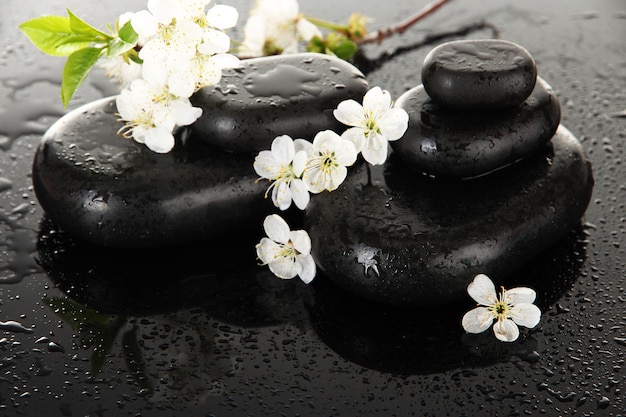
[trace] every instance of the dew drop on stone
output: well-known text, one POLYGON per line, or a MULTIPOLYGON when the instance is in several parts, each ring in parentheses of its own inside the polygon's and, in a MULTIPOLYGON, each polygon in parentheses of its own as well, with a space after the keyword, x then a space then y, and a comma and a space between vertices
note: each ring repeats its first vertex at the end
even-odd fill
POLYGON ((58 353, 64 353, 65 351, 63 347, 59 344, 55 342, 51 341, 48 344, 48 350, 49 352, 58 353))
POLYGON ((0 322, 0 330, 11 331, 9 332, 20 333, 24 333, 29 334, 33 333, 33 329, 25 327, 21 323, 14 321, 7 321, 5 322, 0 322))
POLYGON ((2 177, 0 177, 0 192, 2 192, 11 189, 13 184, 12 185, 12 181, 6 178, 2 177))
POLYGON ((604 396, 599 400, 597 405, 598 409, 605 409, 610 405, 611 401, 608 397, 604 396))

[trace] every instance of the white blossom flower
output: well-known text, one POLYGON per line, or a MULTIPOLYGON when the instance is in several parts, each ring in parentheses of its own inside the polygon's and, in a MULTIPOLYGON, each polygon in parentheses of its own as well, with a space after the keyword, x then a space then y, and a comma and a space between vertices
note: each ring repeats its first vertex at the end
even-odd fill
POLYGON ((141 78, 142 74, 142 66, 130 60, 126 60, 121 56, 115 56, 105 60, 99 61, 98 65, 102 68, 106 76, 116 83, 122 88, 129 88, 131 83, 135 80, 141 78))
MULTIPOLYGON (((238 67, 239 59, 228 53, 231 39, 222 30, 235 26, 238 16, 236 9, 229 6, 218 5, 204 11, 210 0, 148 0, 147 10, 121 16, 117 24, 129 21, 141 39, 142 45, 139 55, 143 62, 141 66, 141 78, 133 82, 117 99, 119 115, 128 123, 120 131, 127 137, 132 137, 157 152, 168 152, 174 144, 172 132, 175 127, 189 125, 201 116, 201 109, 192 107, 188 99, 197 89, 219 82, 224 68, 238 67)), ((119 69, 110 68, 122 77, 119 69)))
POLYGON ((335 190, 345 180, 347 173, 347 166, 351 166, 356 160, 357 156, 357 152, 353 144, 349 141, 343 139, 334 132, 330 130, 326 130, 318 133, 313 140, 313 147, 303 174, 303 180, 311 193, 319 193, 324 190, 331 191, 335 190))
POLYGON ((263 178, 273 181, 266 193, 266 197, 271 189, 271 197, 275 206, 282 210, 286 210, 291 206, 292 200, 299 209, 304 210, 310 199, 308 188, 301 178, 307 162, 308 152, 313 145, 302 139, 294 140, 286 134, 274 139, 271 146, 271 151, 261 151, 254 160, 254 168, 256 173, 263 178))
POLYGON ((169 93, 164 85, 150 83, 142 79, 137 79, 131 84, 130 89, 123 90, 116 100, 118 112, 122 120, 126 121, 126 126, 121 129, 125 137, 133 137, 137 142, 146 144, 151 150, 161 153, 169 152, 175 143, 172 132, 175 127, 188 125, 194 122, 201 114, 201 109, 192 106, 188 99, 177 97, 169 93))
POLYGON ((499 340, 509 342, 516 340, 519 335, 518 325, 530 328, 534 327, 540 322, 541 312, 539 308, 533 304, 536 297, 535 291, 529 288, 521 287, 506 290, 502 288, 498 296, 493 283, 485 274, 478 274, 468 286, 468 294, 477 302, 479 306, 465 314, 462 320, 463 328, 469 333, 480 333, 486 330, 496 321, 493 327, 494 334, 499 340))
POLYGON ((230 37, 222 30, 236 25, 238 14, 235 8, 223 5, 217 5, 204 12, 209 0, 149 0, 148 9, 132 15, 131 22, 136 32, 148 40, 139 52, 139 56, 143 61, 142 77, 146 80, 168 85, 169 91, 176 96, 188 98, 196 91, 204 86, 216 84, 221 79, 222 69, 239 66, 239 62, 237 58, 227 53, 230 48, 230 37))
POLYGON ((365 160, 373 165, 379 165, 385 162, 388 152, 388 142, 400 139, 408 129, 408 115, 405 110, 398 108, 392 108, 392 101, 389 92, 378 87, 374 87, 365 94, 362 105, 354 100, 343 100, 334 111, 335 118, 342 123, 352 127, 345 131, 342 137, 352 142, 355 146, 357 152, 361 152, 365 160))
POLYGON ((288 225, 280 216, 274 214, 266 217, 264 224, 264 230, 268 237, 263 238, 256 246, 257 255, 263 264, 268 266, 271 271, 278 277, 284 279, 289 279, 293 278, 297 275, 301 278, 303 282, 308 283, 312 281, 316 273, 316 267, 313 259, 310 253, 311 247, 310 237, 306 231, 302 230, 291 231, 288 225))
POLYGON ((244 39, 240 49, 240 54, 244 56, 259 56, 284 53, 297 53, 299 40, 309 41, 315 36, 322 37, 321 31, 313 24, 307 20, 300 14, 297 0, 257 0, 244 27, 244 39))

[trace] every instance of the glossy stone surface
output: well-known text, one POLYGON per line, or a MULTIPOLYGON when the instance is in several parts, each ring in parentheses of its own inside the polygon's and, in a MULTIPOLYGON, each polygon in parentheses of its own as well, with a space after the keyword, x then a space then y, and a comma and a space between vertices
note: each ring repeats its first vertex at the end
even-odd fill
POLYGON ((533 58, 527 50, 512 42, 494 39, 483 40, 462 40, 445 43, 433 49, 426 57, 422 69, 422 82, 427 93, 434 101, 443 106, 462 109, 495 109, 518 106, 532 93, 536 81, 537 69, 533 58))
POLYGON ((117 119, 114 98, 106 98, 76 109, 62 118, 49 129, 37 150, 33 166, 33 183, 38 200, 50 218, 75 237, 95 244, 118 247, 135 247, 169 245, 220 236, 225 233, 235 233, 248 227, 257 227, 273 206, 263 198, 267 185, 256 181, 258 177, 253 170, 253 156, 237 155, 210 148, 192 136, 186 138, 167 154, 157 154, 140 144, 116 134, 122 124, 117 119))
POLYGON ((242 60, 241 68, 225 71, 218 86, 201 89, 192 98, 192 103, 203 109, 203 115, 192 127, 196 135, 210 144, 226 150, 241 152, 252 152, 269 149, 274 138, 286 134, 294 138, 312 140, 317 132, 328 129, 341 133, 346 128, 334 118, 333 111, 340 102, 347 99, 354 99, 360 102, 368 89, 368 85, 362 73, 347 62, 331 56, 309 53, 242 60))
POLYGON ((399 97, 395 105, 406 110, 409 115, 409 127, 402 139, 390 143, 396 152, 415 170, 437 176, 467 178, 481 175, 514 162, 541 148, 555 133, 560 122, 561 112, 557 97, 549 85, 539 77, 534 91, 523 104, 515 108, 496 112, 491 110, 474 112, 453 110, 436 105, 427 94, 422 86, 415 87, 399 97))
POLYGON ((471 180, 436 180, 425 176, 417 177, 398 160, 395 152, 383 170, 372 170, 369 186, 367 165, 359 165, 337 191, 316 195, 307 208, 305 222, 312 239, 312 252, 320 269, 332 280, 349 291, 373 301, 394 304, 446 304, 466 295, 466 287, 477 273, 485 273, 497 281, 503 280, 517 268, 555 243, 579 222, 589 202, 593 184, 590 164, 585 160, 580 143, 564 128, 560 128, 551 142, 534 155, 495 174, 471 180))

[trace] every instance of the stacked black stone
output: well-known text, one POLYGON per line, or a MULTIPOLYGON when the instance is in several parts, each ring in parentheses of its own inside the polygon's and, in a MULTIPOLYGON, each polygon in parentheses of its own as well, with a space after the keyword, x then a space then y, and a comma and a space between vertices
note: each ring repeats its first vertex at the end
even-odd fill
POLYGON ((263 198, 269 184, 260 181, 252 166, 257 150, 269 149, 275 137, 284 134, 312 139, 318 131, 329 129, 340 131, 344 128, 333 116, 333 111, 341 101, 348 99, 361 100, 369 86, 361 72, 346 62, 330 56, 308 53, 244 60, 239 68, 226 70, 219 85, 201 90, 192 97, 193 104, 203 109, 203 114, 186 135, 181 135, 172 153, 156 154, 144 146, 117 133, 125 125, 119 121, 114 96, 82 106, 58 120, 46 133, 36 153, 33 168, 33 183, 38 200, 50 218, 74 237, 98 245, 127 248, 167 246, 257 230, 264 217, 275 209, 270 201, 263 198))
POLYGON ((422 72, 423 84, 408 91, 394 104, 409 113, 409 127, 402 139, 391 143, 395 151, 382 169, 360 165, 338 190, 313 198, 307 209, 306 224, 312 239, 313 253, 319 268, 334 281, 351 292, 374 301, 395 304, 441 304, 467 297, 466 288, 476 274, 484 272, 500 284, 517 269, 554 244, 579 224, 589 202, 593 185, 592 171, 579 142, 568 130, 560 126, 560 107, 554 92, 538 75, 534 60, 523 47, 501 40, 454 41, 437 47, 426 58, 422 72))
POLYGON ((431 175, 464 178, 482 175, 513 163, 544 147, 556 132, 560 122, 560 106, 556 95, 547 83, 537 76, 536 65, 531 55, 521 46, 502 40, 451 41, 436 48, 426 57, 422 71, 422 84, 407 92, 398 99, 396 106, 406 110, 410 117, 410 127, 404 138, 393 143, 394 150, 413 168, 431 175))

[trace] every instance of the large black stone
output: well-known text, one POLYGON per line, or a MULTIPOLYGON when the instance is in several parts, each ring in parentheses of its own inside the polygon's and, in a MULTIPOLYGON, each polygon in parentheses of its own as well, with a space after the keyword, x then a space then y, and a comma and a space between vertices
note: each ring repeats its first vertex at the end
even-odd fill
POLYGON ((312 139, 319 131, 330 129, 342 134, 346 127, 334 118, 333 111, 342 100, 354 99, 360 102, 368 89, 368 85, 362 73, 352 65, 340 59, 326 55, 304 53, 243 60, 240 69, 225 70, 218 86, 202 88, 190 99, 194 105, 203 109, 203 115, 192 127, 193 131, 206 142, 226 150, 241 152, 253 152, 269 149, 274 138, 286 134, 294 138, 312 139))
POLYGON ((415 170, 437 176, 466 178, 481 175, 512 163, 541 148, 557 130, 560 120, 561 113, 558 99, 548 84, 539 78, 534 90, 522 105, 512 109, 497 111, 459 111, 442 107, 434 103, 421 85, 403 93, 394 106, 405 109, 409 115, 409 128, 401 139, 390 143, 396 152, 415 170))
POLYGON ((445 304, 466 295, 466 288, 476 274, 485 273, 498 282, 505 280, 513 271, 554 244, 578 223, 588 204, 593 186, 591 167, 585 159, 579 142, 564 128, 560 128, 551 142, 534 155, 497 173, 470 180, 444 180, 417 176, 398 161, 396 152, 381 170, 374 169, 368 174, 367 164, 360 164, 337 191, 314 196, 306 210, 305 225, 312 239, 312 252, 319 268, 331 279, 352 293, 377 302, 396 304, 445 304))
POLYGON ((233 154, 211 148, 192 136, 181 139, 169 154, 155 154, 145 146, 116 133, 123 124, 117 120, 115 98, 107 98, 89 104, 71 112, 55 123, 47 132, 37 150, 33 166, 33 184, 38 199, 50 218, 72 235, 80 239, 101 245, 120 247, 162 246, 214 237, 227 233, 237 233, 250 227, 258 228, 263 218, 273 207, 269 201, 263 201, 267 183, 255 182, 258 177, 253 170, 253 156, 233 154))
POLYGON ((433 49, 426 57, 422 69, 422 82, 426 91, 433 100, 442 106, 466 109, 495 109, 517 106, 529 96, 535 86, 537 71, 534 60, 528 51, 519 45, 504 40, 487 39, 483 40, 462 40, 445 43, 433 49))

